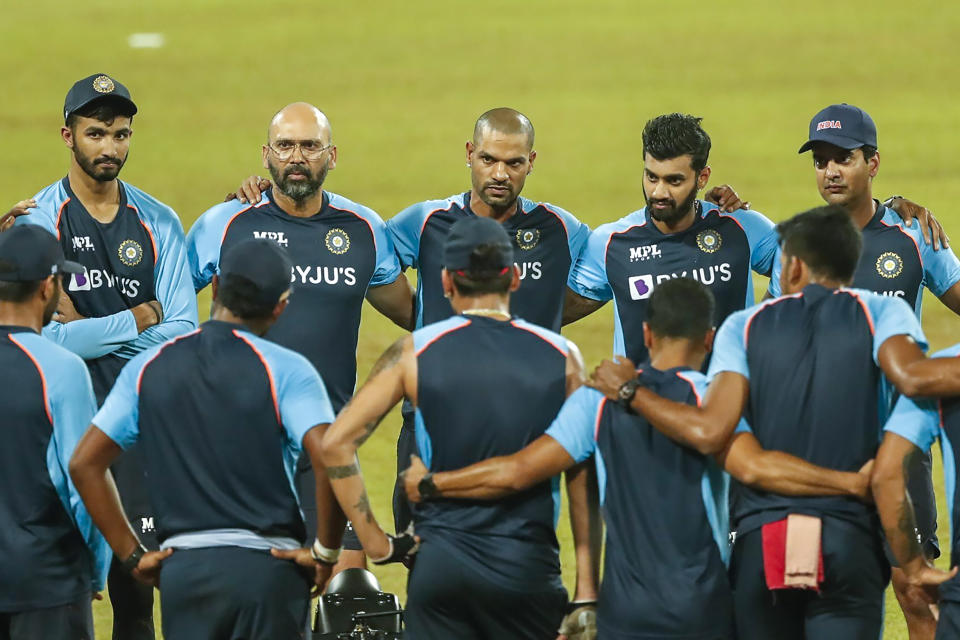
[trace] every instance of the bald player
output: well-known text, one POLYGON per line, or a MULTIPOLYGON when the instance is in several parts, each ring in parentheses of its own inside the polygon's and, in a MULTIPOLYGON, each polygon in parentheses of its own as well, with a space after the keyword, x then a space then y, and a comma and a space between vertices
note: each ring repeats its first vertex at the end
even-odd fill
MULTIPOLYGON (((283 108, 272 118, 262 150, 263 166, 269 170, 274 184, 255 205, 234 200, 213 206, 201 216, 187 235, 188 259, 194 286, 198 292, 218 273, 221 253, 241 241, 253 238, 268 238, 287 251, 292 262, 293 295, 290 308, 264 337, 305 356, 323 377, 335 412, 339 411, 353 393, 356 379, 356 351, 363 299, 367 299, 377 310, 404 329, 412 326, 413 292, 397 261, 392 242, 379 215, 371 209, 322 188, 328 173, 337 166, 337 151, 327 116, 313 105, 298 101, 283 108)), ((316 502, 309 460, 305 455, 298 466, 297 482, 302 504, 309 509, 316 502)), ((341 566, 364 566, 359 544, 349 535, 344 545, 357 552, 343 554, 341 566)), ((311 528, 316 519, 308 512, 305 520, 311 528)))

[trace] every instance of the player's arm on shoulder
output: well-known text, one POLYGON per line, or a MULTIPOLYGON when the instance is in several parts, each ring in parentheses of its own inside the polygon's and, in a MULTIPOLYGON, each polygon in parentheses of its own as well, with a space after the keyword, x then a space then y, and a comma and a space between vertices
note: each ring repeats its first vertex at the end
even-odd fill
POLYGON ((599 300, 584 296, 567 287, 565 294, 564 304, 562 314, 562 324, 566 325, 581 319, 594 312, 606 304, 607 300, 599 300))
POLYGON ((897 334, 889 337, 881 344, 877 353, 877 362, 887 377, 901 393, 909 397, 940 397, 960 394, 960 358, 928 358, 916 340, 910 334, 897 334))
POLYGON ((586 379, 585 374, 585 367, 582 355, 576 344, 567 339, 567 344, 568 352, 566 360, 566 394, 568 398, 578 389, 583 385, 586 379))
POLYGON ((366 299, 377 311, 389 319, 398 326, 406 330, 413 330, 416 318, 415 311, 416 300, 414 290, 404 273, 400 273, 398 277, 392 282, 378 286, 373 286, 368 289, 366 299))
POLYGON ((931 245, 937 251, 949 247, 949 238, 942 226, 929 209, 902 196, 896 195, 887 199, 883 204, 893 210, 904 220, 905 226, 912 227, 914 218, 917 220, 925 245, 931 245))
POLYGON ((742 483, 765 491, 786 495, 848 496, 867 501, 869 495, 871 460, 857 473, 839 471, 815 465, 795 456, 779 451, 764 449, 755 436, 747 430, 737 431, 725 449, 716 456, 719 463, 728 473, 742 483))

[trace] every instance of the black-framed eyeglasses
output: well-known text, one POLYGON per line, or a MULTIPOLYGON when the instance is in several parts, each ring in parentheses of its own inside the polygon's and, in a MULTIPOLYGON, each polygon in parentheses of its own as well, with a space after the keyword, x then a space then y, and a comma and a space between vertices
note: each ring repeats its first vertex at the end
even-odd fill
POLYGON ((318 140, 302 140, 298 141, 281 139, 267 146, 279 159, 285 161, 290 159, 293 155, 296 149, 299 148, 303 158, 309 161, 320 159, 324 152, 334 146, 331 144, 324 145, 318 140))

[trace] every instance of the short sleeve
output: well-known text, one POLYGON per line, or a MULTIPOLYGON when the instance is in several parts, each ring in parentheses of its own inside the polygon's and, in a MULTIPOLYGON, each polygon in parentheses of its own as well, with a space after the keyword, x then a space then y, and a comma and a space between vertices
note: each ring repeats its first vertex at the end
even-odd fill
POLYGON ((933 399, 912 399, 902 395, 897 402, 893 411, 885 425, 884 430, 898 435, 911 442, 923 451, 928 451, 939 434, 940 418, 938 408, 938 401, 933 399))
POLYGON ((780 297, 782 294, 780 282, 780 277, 782 269, 781 260, 781 249, 779 243, 774 254, 770 276, 770 280, 768 288, 768 294, 773 298, 780 297))
POLYGON ((751 252, 751 268, 757 273, 764 276, 770 276, 774 261, 779 245, 779 235, 776 231, 774 223, 761 213, 753 210, 741 209, 728 214, 721 215, 733 217, 741 226, 746 234, 751 252))
POLYGON ((935 296, 940 297, 955 284, 960 281, 960 262, 951 248, 943 248, 936 250, 922 242, 921 247, 921 256, 923 264, 925 285, 935 296))
POLYGON ((588 387, 580 387, 566 400, 559 413, 545 433, 558 442, 577 463, 581 462, 590 457, 596 446, 595 435, 596 426, 606 402, 602 394, 588 387))
POLYGON ((868 292, 858 292, 858 296, 865 297, 874 326, 873 359, 879 365, 878 356, 879 350, 883 343, 890 338, 897 335, 906 335, 912 338, 922 350, 926 351, 928 344, 919 322, 912 308, 901 298, 883 296, 872 294, 868 292))
POLYGON ((707 376, 708 380, 712 380, 719 373, 727 371, 739 374, 749 380, 749 370, 747 360, 745 331, 748 320, 759 310, 755 309, 749 309, 731 315, 726 319, 716 335, 712 356, 707 376))
POLYGON ((136 442, 139 436, 139 382, 143 368, 150 361, 144 357, 152 351, 139 355, 125 365, 102 406, 93 419, 93 424, 125 451, 136 442))
POLYGON ((386 230, 393 244, 401 269, 418 268, 420 240, 420 233, 424 219, 422 203, 405 209, 386 222, 386 230))
POLYGON ((372 277, 368 285, 374 287, 392 283, 398 278, 401 272, 400 263, 393 242, 382 219, 371 211, 371 215, 367 218, 373 232, 376 251, 376 266, 372 277))
POLYGON ((604 227, 600 227, 589 234, 585 245, 569 274, 568 284, 569 288, 579 295, 588 298, 599 301, 609 301, 614 296, 608 280, 605 266, 606 254, 606 248, 611 234, 604 227))
POLYGON ((239 214, 253 205, 241 205, 235 201, 216 205, 202 214, 196 221, 186 235, 186 250, 188 267, 195 291, 199 291, 208 285, 218 272, 222 241, 226 230, 231 221, 239 214))
POLYGON ((271 365, 277 378, 277 400, 282 425, 294 443, 300 448, 305 434, 316 425, 333 423, 335 415, 322 379, 310 363, 297 354, 289 353, 287 358, 279 359, 271 365))

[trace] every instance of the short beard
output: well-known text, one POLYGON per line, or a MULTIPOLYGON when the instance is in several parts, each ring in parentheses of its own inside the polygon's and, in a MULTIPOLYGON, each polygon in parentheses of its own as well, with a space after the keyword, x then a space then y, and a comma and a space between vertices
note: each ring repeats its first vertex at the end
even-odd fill
POLYGON ((647 211, 651 217, 658 221, 670 225, 676 223, 690 212, 697 197, 697 189, 695 185, 691 190, 689 195, 685 199, 679 206, 676 205, 666 210, 660 211, 652 207, 652 199, 645 195, 647 207, 647 211))
POLYGON ((75 159, 83 171, 91 178, 99 182, 111 182, 117 178, 126 160, 118 157, 114 157, 108 158, 104 156, 92 159, 84 155, 75 147, 73 150, 75 159), (102 165, 105 160, 112 160, 118 163, 116 168, 104 168, 102 165))
POLYGON ((289 165, 281 175, 279 168, 269 161, 268 168, 274 183, 281 192, 299 205, 317 194, 322 187, 328 172, 328 163, 324 163, 323 167, 315 174, 311 173, 309 167, 305 164, 289 165), (287 176, 295 170, 307 175, 306 180, 294 181, 289 180, 287 176))

